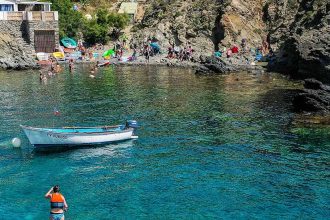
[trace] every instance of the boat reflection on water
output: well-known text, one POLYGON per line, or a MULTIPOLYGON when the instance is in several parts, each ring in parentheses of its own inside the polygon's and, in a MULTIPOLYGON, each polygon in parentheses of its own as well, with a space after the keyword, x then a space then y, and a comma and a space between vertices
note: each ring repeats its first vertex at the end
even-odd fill
POLYGON ((32 153, 35 155, 43 155, 60 153, 67 152, 65 153, 70 153, 74 160, 75 159, 85 157, 96 157, 104 155, 111 156, 118 154, 116 153, 121 154, 128 149, 132 147, 135 141, 135 139, 124 141, 118 142, 114 142, 110 144, 100 145, 87 145, 71 147, 66 147, 62 146, 49 148, 34 148, 32 153))
POLYGON ((90 158, 107 157, 128 157, 129 153, 129 150, 133 147, 135 140, 129 140, 127 141, 109 144, 103 146, 90 148, 86 149, 80 149, 74 152, 70 155, 71 158, 76 160, 80 160, 83 158, 85 159, 90 158))

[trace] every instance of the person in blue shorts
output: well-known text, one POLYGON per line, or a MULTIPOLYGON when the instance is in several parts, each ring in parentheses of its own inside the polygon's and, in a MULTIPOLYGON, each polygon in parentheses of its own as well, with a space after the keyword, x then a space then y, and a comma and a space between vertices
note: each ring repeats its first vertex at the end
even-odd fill
POLYGON ((64 210, 65 212, 68 208, 68 206, 64 197, 60 192, 60 187, 57 185, 53 187, 45 194, 45 198, 50 199, 51 210, 50 211, 50 220, 63 220, 65 219, 64 214, 64 210))

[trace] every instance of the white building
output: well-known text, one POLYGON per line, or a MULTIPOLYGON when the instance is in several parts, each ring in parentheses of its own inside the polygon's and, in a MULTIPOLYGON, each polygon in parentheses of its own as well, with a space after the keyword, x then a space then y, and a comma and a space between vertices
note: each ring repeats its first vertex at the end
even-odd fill
POLYGON ((122 2, 119 10, 118 13, 123 13, 121 14, 125 13, 129 15, 130 17, 131 22, 134 22, 136 18, 138 7, 138 3, 136 2, 122 2))
POLYGON ((51 11, 51 7, 50 9, 51 3, 49 2, 40 2, 36 1, 20 0, 0 0, 0 11, 51 11))
POLYGON ((51 11, 51 3, 47 2, 43 2, 22 0, 0 0, 0 34, 9 34, 16 39, 17 43, 22 45, 26 45, 27 50, 30 50, 27 48, 33 48, 31 53, 36 52, 46 52, 50 53, 54 51, 54 49, 58 47, 59 43, 59 36, 58 11, 51 11))

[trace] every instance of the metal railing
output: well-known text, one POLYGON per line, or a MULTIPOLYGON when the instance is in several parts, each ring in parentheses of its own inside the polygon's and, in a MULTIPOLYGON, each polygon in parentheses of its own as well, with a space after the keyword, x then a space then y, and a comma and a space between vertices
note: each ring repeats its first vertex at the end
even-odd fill
POLYGON ((58 12, 56 11, 10 11, 0 11, 0 20, 15 21, 21 21, 25 20, 32 21, 58 21, 58 12))

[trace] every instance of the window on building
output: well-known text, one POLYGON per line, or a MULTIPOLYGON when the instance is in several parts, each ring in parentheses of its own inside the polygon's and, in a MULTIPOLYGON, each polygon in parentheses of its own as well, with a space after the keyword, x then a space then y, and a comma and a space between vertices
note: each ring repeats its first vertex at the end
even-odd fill
POLYGON ((13 5, 9 4, 0 4, 0 11, 13 11, 13 5))
POLYGON ((39 4, 34 5, 26 4, 18 4, 18 11, 43 11, 43 5, 39 4))
POLYGON ((44 7, 44 11, 50 11, 50 5, 49 4, 45 4, 44 7))

